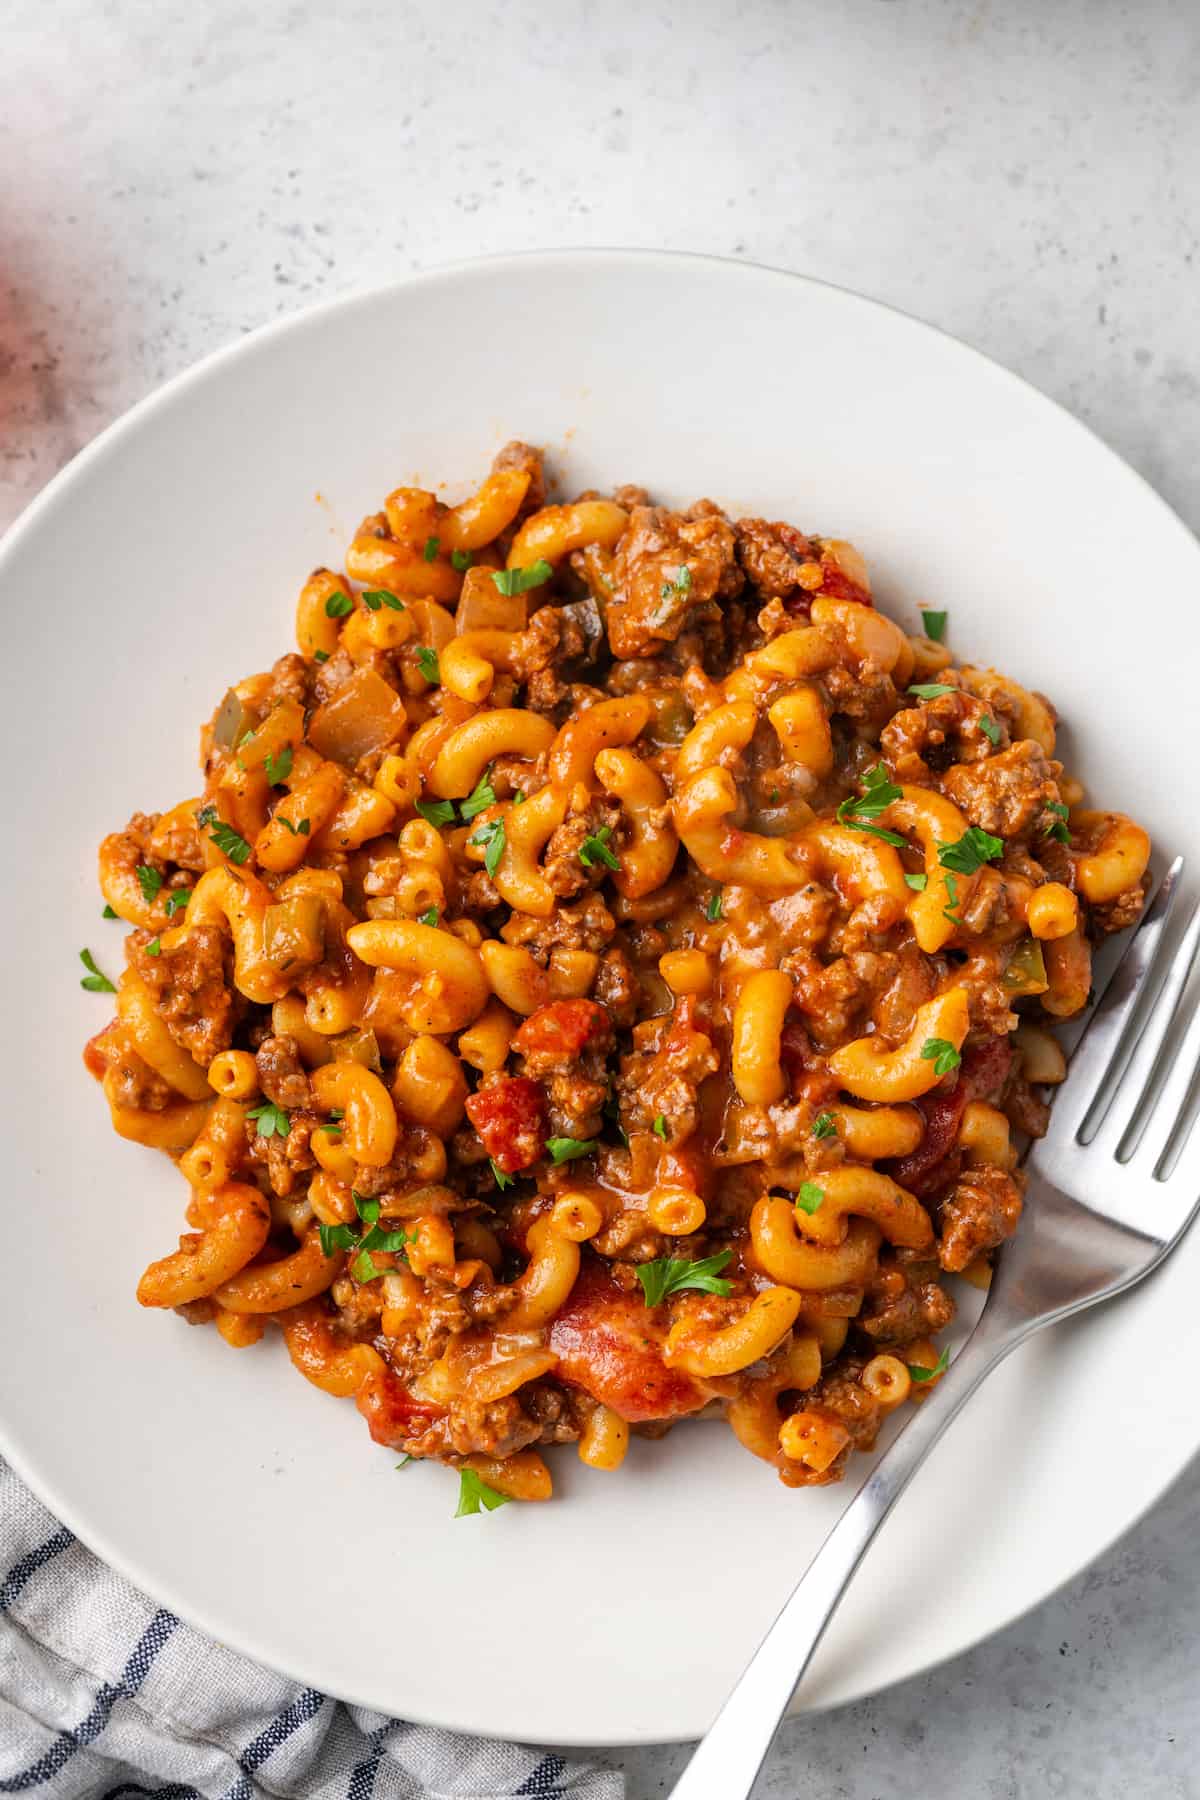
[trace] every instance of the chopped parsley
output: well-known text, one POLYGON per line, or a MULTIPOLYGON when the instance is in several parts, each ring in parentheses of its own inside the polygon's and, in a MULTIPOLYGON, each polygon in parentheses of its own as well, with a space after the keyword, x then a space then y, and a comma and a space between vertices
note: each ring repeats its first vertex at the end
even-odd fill
POLYGON ((395 1470, 401 1470, 412 1464, 418 1460, 411 1455, 406 1453, 396 1465, 394 1465, 395 1470))
POLYGON ((202 829, 218 820, 216 805, 206 804, 195 813, 196 824, 202 829))
POLYGON ((611 826, 605 825, 600 827, 596 833, 585 838, 578 852, 581 864, 586 868, 593 868, 598 861, 612 870, 619 870, 621 866, 619 859, 608 843, 612 830, 611 826))
POLYGON ((116 993, 116 986, 99 970, 89 949, 84 948, 79 954, 81 962, 89 972, 80 982, 82 989, 92 992, 116 993))
POLYGON ((590 1155, 594 1152, 598 1144, 596 1139, 583 1140, 570 1137, 551 1137, 545 1141, 545 1148, 554 1164, 558 1165, 590 1155))
POLYGON ((251 853, 251 846, 233 827, 223 821, 217 820, 209 834, 210 839, 223 854, 233 863, 240 866, 249 860, 251 853))
POLYGON ((431 929, 436 929, 439 921, 439 914, 437 906, 432 906, 419 916, 417 922, 431 929))
POLYGON ((920 1053, 921 1059, 933 1061, 936 1075, 943 1077, 958 1067, 961 1062, 960 1053, 950 1041, 936 1037, 925 1040, 920 1053))
POLYGON ((377 1267, 369 1251, 361 1249, 354 1258, 351 1265, 351 1272, 357 1282, 362 1283, 375 1279, 381 1271, 377 1267))
POLYGON ((988 739, 994 747, 1000 744, 1002 733, 1001 728, 989 715, 985 714, 979 718, 979 728, 988 739))
POLYGON ((163 884, 163 875, 156 869, 146 864, 138 864, 136 872, 143 898, 149 906, 153 904, 163 884))
POLYGON ((417 662, 422 676, 429 685, 440 685, 440 669, 436 650, 427 646, 417 646, 415 652, 417 662))
POLYGON ((415 803, 416 812, 430 825, 439 828, 455 822, 455 804, 449 800, 427 801, 418 799, 415 803))
POLYGON ((311 827, 308 817, 302 819, 294 826, 284 813, 280 812, 273 816, 283 824, 290 834, 294 836, 309 836, 311 827))
POLYGON ((944 1347, 941 1351, 935 1364, 931 1367, 913 1364, 906 1364, 911 1379, 918 1384, 926 1383, 937 1378, 945 1372, 949 1363, 949 1350, 944 1347))
POLYGON ((168 894, 165 903, 165 908, 168 918, 173 918, 177 912, 186 908, 192 893, 192 889, 175 889, 168 894))
POLYGON ((940 643, 944 641, 948 615, 947 610, 922 610, 922 621, 925 635, 932 641, 940 643))
POLYGON ((282 1139, 288 1136, 290 1129, 289 1112, 269 1100, 256 1107, 249 1110, 246 1116, 257 1121, 258 1135, 264 1138, 276 1136, 282 1139))
POLYGON ((355 1251, 350 1271, 359 1282, 372 1280, 382 1273, 371 1255, 371 1251, 401 1252, 412 1239, 405 1229, 385 1230, 378 1226, 381 1205, 379 1200, 363 1196, 352 1190, 352 1197, 359 1217, 368 1228, 361 1236, 350 1224, 318 1225, 318 1234, 324 1256, 331 1256, 340 1251, 355 1251))
POLYGON ((821 1206, 825 1197, 824 1190, 818 1185, 810 1181, 806 1181, 801 1184, 797 1193, 795 1204, 800 1210, 809 1215, 814 1214, 821 1206))
POLYGON ((987 863, 998 859, 1004 852, 1004 840, 976 826, 970 826, 958 841, 947 844, 938 843, 938 860, 942 867, 966 875, 974 874, 987 863))
POLYGON ((156 936, 144 946, 146 954, 155 957, 160 956, 162 947, 160 937, 156 936))
POLYGON ((665 1115, 660 1114, 655 1117, 652 1127, 653 1132, 665 1142, 668 1134, 665 1115))
POLYGON ((264 768, 268 781, 272 785, 279 785, 286 781, 291 772, 293 764, 293 751, 291 746, 286 746, 276 755, 270 752, 265 759, 264 768))
POLYGON ((492 1174, 498 1188, 503 1191, 515 1184, 515 1176, 503 1170, 493 1157, 489 1161, 492 1174))
POLYGON ((811 1136, 815 1139, 819 1140, 837 1135, 837 1124, 834 1115, 828 1111, 821 1111, 813 1121, 811 1127, 811 1136))
POLYGON ((330 1224, 319 1223, 317 1229, 322 1252, 327 1257, 354 1247, 358 1240, 353 1228, 347 1224, 330 1224))
POLYGON ((692 575, 689 567, 685 564, 678 567, 674 581, 664 581, 660 589, 660 600, 669 601, 690 593, 692 586, 692 575))
POLYGON ((375 612, 379 611, 381 606, 397 612, 406 610, 404 603, 394 594, 387 590, 380 589, 363 591, 362 598, 364 603, 370 611, 375 612))
POLYGON ((506 848, 506 833, 503 819, 497 818, 480 825, 468 840, 471 845, 484 849, 484 866, 489 877, 494 877, 506 848))
POLYGON ((325 604, 325 614, 332 619, 343 618, 350 614, 353 609, 353 602, 351 596, 340 589, 327 596, 325 604))
POLYGON ((720 1273, 732 1259, 733 1250, 725 1249, 708 1258, 697 1260, 662 1258, 637 1266, 636 1273, 643 1289, 646 1306, 657 1306, 672 1294, 684 1290, 698 1290, 726 1297, 732 1290, 732 1282, 720 1278, 720 1273))
POLYGON ((860 796, 846 796, 837 809, 837 820, 850 828, 874 835, 896 847, 904 847, 905 841, 900 835, 872 824, 892 802, 902 797, 902 790, 890 781, 881 763, 865 772, 863 779, 866 791, 860 796))
POLYGON ((460 810, 463 821, 467 822, 496 802, 497 798, 491 780, 491 765, 477 783, 471 794, 461 802, 460 810))
POLYGON ((962 923, 961 916, 954 910, 958 903, 958 897, 956 883, 953 873, 947 872, 944 877, 945 887, 950 904, 942 909, 943 916, 950 922, 956 926, 962 923))
POLYGON ((1063 844, 1070 844, 1070 832, 1066 822, 1069 817, 1069 808, 1061 802, 1047 802, 1047 811, 1056 815, 1052 823, 1044 827, 1044 834, 1063 844))
POLYGON ((709 922, 717 922, 723 918, 723 892, 719 888, 708 900, 705 911, 705 916, 709 922))
POLYGON ((319 664, 323 664, 329 660, 329 653, 321 649, 316 649, 313 654, 315 661, 319 664))
POLYGON ((941 683, 931 683, 929 684, 918 684, 909 686, 907 692, 923 700, 928 700, 957 691, 953 685, 941 683))
POLYGON ((426 540, 423 550, 423 558, 426 563, 431 563, 435 560, 438 553, 440 541, 436 535, 430 535, 426 540))
POLYGON ((905 873, 904 879, 907 886, 916 892, 924 892, 927 886, 927 875, 923 872, 920 873, 905 873))
POLYGON ((506 596, 518 595, 541 585, 550 580, 554 572, 551 564, 540 558, 529 566, 492 571, 492 579, 499 592, 506 596))
POLYGON ((106 903, 101 914, 102 918, 106 920, 114 920, 119 916, 110 904, 106 903))
POLYGON ((451 563, 454 569, 459 572, 464 572, 472 566, 474 561, 474 554, 470 551, 456 550, 451 551, 451 563))
POLYGON ((454 1516, 458 1518, 480 1513, 481 1507, 489 1513, 510 1502, 511 1498, 488 1485, 472 1468, 464 1466, 459 1469, 460 1485, 458 1504, 454 1516))

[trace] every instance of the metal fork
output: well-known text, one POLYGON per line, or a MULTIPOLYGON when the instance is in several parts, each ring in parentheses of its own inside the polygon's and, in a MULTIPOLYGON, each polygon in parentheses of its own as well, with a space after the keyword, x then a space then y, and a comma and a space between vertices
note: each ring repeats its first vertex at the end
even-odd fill
POLYGON ((1071 1058, 1069 1081, 1056 1100, 1049 1131, 1028 1157, 1029 1191, 1020 1230, 1002 1253, 982 1312, 972 1334, 891 1448, 883 1455, 806 1570, 673 1790, 674 1800, 747 1800, 781 1718, 858 1566, 896 1500, 959 1410, 996 1366, 1032 1333, 1123 1292, 1147 1276, 1179 1242, 1196 1214, 1200 1192, 1200 1135, 1189 1145, 1194 1082, 1200 1054, 1200 1008, 1191 1018, 1176 1051, 1167 1045, 1200 941, 1200 907, 1196 906, 1173 956, 1159 955, 1180 887, 1183 860, 1172 863, 1071 1058))

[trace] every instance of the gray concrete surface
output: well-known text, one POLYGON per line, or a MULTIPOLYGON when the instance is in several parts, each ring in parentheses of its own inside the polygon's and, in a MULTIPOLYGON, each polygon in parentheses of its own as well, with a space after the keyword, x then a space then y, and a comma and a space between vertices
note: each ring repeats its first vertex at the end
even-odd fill
MULTIPOLYGON (((1200 10, 1190 4, 1015 0, 1010 5, 891 0, 644 4, 344 0, 336 7, 229 0, 4 0, 0 90, 0 526, 10 521, 73 451, 158 382, 239 333, 320 299, 468 254, 554 245, 635 244, 703 250, 791 267, 865 291, 930 319, 1014 367, 1089 421, 1196 526, 1199 522, 1200 10)), ((1044 1795, 1183 1800, 1200 1794, 1200 1466, 1107 1557, 1023 1622, 946 1666, 865 1703, 787 1727, 764 1782, 771 1800, 1031 1800, 1044 1795)), ((685 1753, 669 1748, 607 1756, 627 1773, 630 1800, 666 1794, 685 1753)))

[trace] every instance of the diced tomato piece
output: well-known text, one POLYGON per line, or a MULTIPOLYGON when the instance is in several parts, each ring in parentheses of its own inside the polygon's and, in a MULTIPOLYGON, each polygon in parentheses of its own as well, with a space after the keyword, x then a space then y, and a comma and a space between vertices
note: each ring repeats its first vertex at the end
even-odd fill
POLYGON ((601 1039, 611 1032, 611 1023, 606 1008, 597 1002, 585 998, 556 1001, 539 1008, 526 1019, 513 1038, 512 1046, 520 1055, 559 1059, 564 1069, 577 1058, 586 1045, 601 1039))
POLYGON ((994 1104, 998 1099, 1010 1072, 1013 1056, 1012 1045, 1006 1037, 994 1036, 983 1043, 971 1046, 964 1053, 960 1073, 960 1084, 968 1090, 968 1098, 982 1100, 994 1104))
POLYGON ((780 1042, 781 1062, 789 1080, 792 1097, 805 1100, 818 1109, 840 1094, 840 1082, 829 1073, 826 1060, 816 1052, 799 1013, 791 1010, 785 1019, 780 1042))
POLYGON ((111 1049, 111 1034, 117 1025, 117 1021, 114 1017, 105 1028, 87 1041, 83 1053, 83 1059, 85 1066, 95 1079, 102 1080, 111 1065, 111 1056, 105 1052, 111 1049))
POLYGON ((965 1106, 972 1100, 985 1099, 992 1104, 999 1097, 1011 1067, 1013 1050, 1005 1038, 996 1037, 966 1050, 953 1087, 942 1085, 916 1102, 925 1119, 925 1134, 914 1152, 891 1163, 889 1173, 898 1184, 920 1197, 928 1197, 947 1185, 957 1172, 958 1160, 954 1150, 965 1106))
POLYGON ((707 1396, 685 1373, 668 1368, 662 1358, 662 1332, 651 1309, 645 1305, 640 1288, 631 1294, 618 1287, 601 1263, 591 1257, 585 1261, 571 1294, 551 1325, 550 1346, 560 1359, 555 1375, 580 1388, 630 1422, 665 1419, 693 1413, 705 1405, 707 1396))
POLYGON ((381 1445, 394 1447, 420 1430, 428 1422, 441 1416, 443 1409, 415 1399, 390 1369, 383 1367, 371 1372, 364 1380, 356 1395, 356 1406, 367 1421, 372 1439, 381 1445))
POLYGON ((515 1173, 534 1164, 543 1156, 547 1125, 545 1096, 539 1082, 527 1077, 502 1078, 480 1089, 466 1101, 466 1112, 488 1154, 505 1173, 515 1173))
POLYGON ((851 578, 826 554, 821 558, 822 574, 821 591, 828 596, 873 607, 872 595, 851 578))

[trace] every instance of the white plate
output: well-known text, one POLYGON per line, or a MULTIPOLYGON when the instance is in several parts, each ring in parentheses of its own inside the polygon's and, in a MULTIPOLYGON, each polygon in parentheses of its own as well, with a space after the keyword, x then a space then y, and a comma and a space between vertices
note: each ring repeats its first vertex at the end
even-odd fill
MULTIPOLYGON (((2 1447, 51 1508, 135 1582, 216 1636, 304 1681, 389 1712, 464 1729, 581 1744, 661 1740, 700 1733, 798 1571, 854 1488, 788 1492, 723 1429, 697 1424, 636 1448, 618 1476, 600 1476, 558 1453, 555 1504, 454 1521, 455 1477, 374 1448, 354 1407, 322 1396, 293 1374, 277 1341, 233 1355, 215 1335, 137 1308, 134 1281, 180 1230, 184 1184, 162 1157, 117 1141, 78 1052, 107 1006, 78 988, 80 945, 116 969, 123 929, 101 923, 93 845, 136 807, 162 807, 195 790, 196 728, 227 684, 289 648, 294 594, 314 563, 338 560, 350 530, 390 487, 416 476, 466 492, 510 434, 547 444, 565 489, 638 480, 675 503, 699 497, 855 540, 868 555, 882 600, 912 618, 918 598, 950 609, 953 645, 1049 692, 1069 723, 1070 758, 1102 801, 1131 809, 1169 849, 1200 852, 1200 824, 1178 775, 1194 765, 1193 657, 1200 549, 1162 502, 1089 432, 1021 382, 946 336, 851 294, 742 264, 619 252, 533 256, 442 271, 263 330, 168 386, 93 444, 28 511, 0 554, 7 629, 0 751, 12 785, 5 829, 5 1307, 0 1329, 2 1447)), ((1200 1234, 1145 1289, 1016 1355, 966 1412, 898 1508, 828 1636, 803 1694, 816 1707, 876 1690, 970 1645, 1046 1595, 1101 1550, 1159 1495, 1200 1441, 1193 1374, 1200 1354, 1200 1234)))

